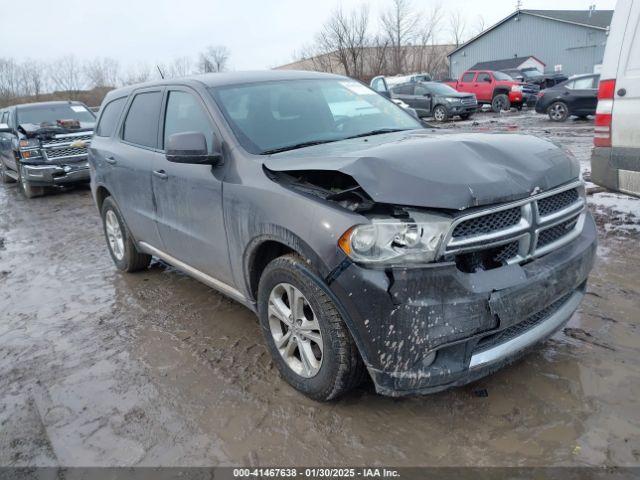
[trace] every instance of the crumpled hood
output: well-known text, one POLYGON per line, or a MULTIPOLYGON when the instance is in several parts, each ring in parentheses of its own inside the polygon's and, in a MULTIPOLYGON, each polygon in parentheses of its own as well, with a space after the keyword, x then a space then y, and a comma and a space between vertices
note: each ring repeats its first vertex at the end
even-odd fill
POLYGON ((278 172, 307 171, 338 171, 354 178, 367 194, 376 202, 400 205, 462 210, 471 207, 501 203, 520 199, 558 186, 579 178, 579 164, 553 143, 529 135, 476 133, 468 134, 433 133, 425 131, 412 131, 380 135, 315 146, 272 155, 264 163, 267 169, 278 172))
POLYGON ((29 138, 39 136, 52 136, 58 134, 89 132, 93 131, 95 124, 94 122, 81 122, 79 128, 65 128, 57 125, 49 124, 44 125, 40 124, 22 123, 17 127, 23 134, 29 138))

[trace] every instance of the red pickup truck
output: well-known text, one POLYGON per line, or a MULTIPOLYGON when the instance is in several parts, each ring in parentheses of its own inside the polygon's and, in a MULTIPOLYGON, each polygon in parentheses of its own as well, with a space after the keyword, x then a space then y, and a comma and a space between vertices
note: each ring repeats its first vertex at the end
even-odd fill
POLYGON ((514 80, 508 75, 502 72, 497 71, 477 70, 469 70, 464 73, 458 81, 445 82, 460 92, 475 93, 478 103, 491 104, 493 112, 498 112, 504 110, 509 110, 512 106, 520 109, 525 102, 523 95, 523 83, 514 80))

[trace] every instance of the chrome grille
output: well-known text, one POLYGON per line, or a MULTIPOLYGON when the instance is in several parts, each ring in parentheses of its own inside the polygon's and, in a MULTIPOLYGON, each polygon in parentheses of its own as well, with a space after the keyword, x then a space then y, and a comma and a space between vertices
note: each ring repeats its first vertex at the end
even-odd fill
POLYGON ((64 147, 66 148, 49 149, 48 148, 46 152, 49 159, 55 158, 70 157, 74 156, 87 155, 87 148, 68 147, 64 147))
POLYGON ((77 133, 56 135, 54 138, 49 139, 42 145, 47 159, 52 160, 58 160, 68 158, 75 158, 87 155, 87 147, 72 147, 71 144, 77 141, 83 141, 87 142, 91 140, 92 136, 92 132, 79 132, 77 133))
POLYGON ((541 216, 546 216, 565 208, 570 205, 578 201, 579 195, 577 189, 571 189, 542 199, 538 201, 538 209, 541 216))
POLYGON ((461 99, 461 103, 465 105, 476 105, 477 103, 476 99, 472 97, 464 97, 461 99))
POLYGON ((441 254, 446 257, 473 252, 491 251, 490 255, 499 264, 520 262, 543 255, 569 242, 578 236, 583 229, 585 214, 585 204, 582 181, 565 186, 512 203, 462 216, 455 219, 442 247, 441 254))
POLYGON ((490 214, 473 218, 462 222, 457 225, 451 235, 456 238, 464 237, 492 232, 492 231, 499 230, 515 225, 520 221, 521 215, 521 207, 514 207, 514 208, 497 212, 490 214))

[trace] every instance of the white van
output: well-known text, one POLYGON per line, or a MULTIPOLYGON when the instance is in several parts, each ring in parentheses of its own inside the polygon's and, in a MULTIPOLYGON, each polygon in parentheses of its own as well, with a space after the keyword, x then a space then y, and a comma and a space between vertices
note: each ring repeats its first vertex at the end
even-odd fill
POLYGON ((613 17, 605 50, 598 95, 598 103, 595 122, 594 147, 591 162, 592 169, 591 178, 593 182, 608 188, 640 196, 640 0, 618 0, 613 17))

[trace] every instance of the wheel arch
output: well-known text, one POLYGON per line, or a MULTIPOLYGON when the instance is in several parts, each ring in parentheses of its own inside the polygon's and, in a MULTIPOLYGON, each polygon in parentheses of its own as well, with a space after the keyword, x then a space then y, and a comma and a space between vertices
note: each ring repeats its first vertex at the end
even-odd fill
POLYGON ((291 231, 279 226, 271 226, 268 230, 255 236, 246 246, 243 256, 243 272, 246 289, 252 301, 256 301, 260 278, 269 262, 283 255, 290 253, 296 253, 309 262, 323 278, 328 273, 328 269, 312 248, 303 240, 291 231))
POLYGON ((96 188, 95 199, 98 210, 101 211, 104 201, 107 197, 111 197, 112 195, 110 191, 107 188, 102 185, 101 185, 96 188))
POLYGON ((508 95, 510 90, 508 88, 504 87, 497 87, 493 89, 492 99, 496 97, 496 96, 500 94, 504 94, 508 95))

